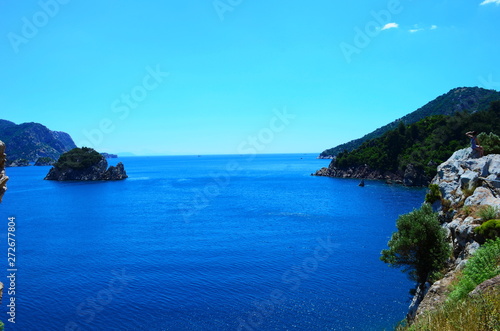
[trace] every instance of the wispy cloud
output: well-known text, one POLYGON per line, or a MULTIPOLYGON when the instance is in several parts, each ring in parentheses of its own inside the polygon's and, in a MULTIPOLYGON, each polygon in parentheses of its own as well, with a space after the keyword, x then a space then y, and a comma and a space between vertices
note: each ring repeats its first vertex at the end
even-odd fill
POLYGON ((385 30, 393 28, 398 28, 399 26, 398 24, 393 22, 394 23, 387 23, 387 24, 383 26, 381 30, 385 30))
POLYGON ((417 24, 415 24, 412 28, 407 31, 411 33, 416 33, 421 31, 430 30, 434 30, 438 28, 438 26, 436 25, 432 25, 429 27, 421 27, 417 24))
POLYGON ((497 4, 495 5, 500 5, 500 0, 485 0, 479 5, 486 5, 492 3, 497 4))

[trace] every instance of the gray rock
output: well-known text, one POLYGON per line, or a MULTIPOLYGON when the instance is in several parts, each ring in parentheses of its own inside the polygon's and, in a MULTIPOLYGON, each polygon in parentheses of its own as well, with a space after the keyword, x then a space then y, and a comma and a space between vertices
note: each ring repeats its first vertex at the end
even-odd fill
POLYGON ((478 295, 482 293, 485 293, 497 287, 500 287, 500 274, 495 277, 487 280, 478 285, 474 290, 469 293, 469 296, 474 296, 478 295))
POLYGON ((1 140, 0 142, 0 203, 2 200, 3 196, 7 189, 7 188, 6 184, 9 178, 6 176, 5 171, 6 158, 5 149, 5 145, 1 140))
POLYGON ((412 320, 416 317, 418 309, 422 301, 431 287, 430 283, 426 282, 425 284, 420 284, 417 288, 416 292, 410 304, 409 309, 407 316, 407 320, 412 320))
POLYGON ((460 187, 469 189, 475 186, 477 186, 479 176, 477 172, 470 170, 466 170, 460 177, 460 187))
POLYGON ((488 171, 490 174, 494 174, 498 177, 500 174, 500 155, 488 155, 488 157, 491 157, 491 162, 490 160, 488 171))
POLYGON ((468 206, 491 205, 494 206, 500 206, 500 198, 496 198, 493 194, 492 191, 487 188, 483 187, 478 187, 474 192, 474 194, 466 199, 465 201, 465 205, 468 206))

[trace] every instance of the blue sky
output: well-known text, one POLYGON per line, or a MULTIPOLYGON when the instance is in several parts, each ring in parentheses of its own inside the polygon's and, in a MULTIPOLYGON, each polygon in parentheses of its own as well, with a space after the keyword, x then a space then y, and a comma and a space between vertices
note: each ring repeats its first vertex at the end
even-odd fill
POLYGON ((87 145, 104 152, 131 152, 137 154, 233 154, 257 151, 263 153, 318 152, 361 136, 410 112, 455 87, 476 86, 500 90, 500 0, 484 0, 295 1, 204 0, 184 1, 82 1, 72 0, 10 1, 0 0, 0 118, 16 122, 39 122, 54 130, 69 132, 78 145, 87 145))

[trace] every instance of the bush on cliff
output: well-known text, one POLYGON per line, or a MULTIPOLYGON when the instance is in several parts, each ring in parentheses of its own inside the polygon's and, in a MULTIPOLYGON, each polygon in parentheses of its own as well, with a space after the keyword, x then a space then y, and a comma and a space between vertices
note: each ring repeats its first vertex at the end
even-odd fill
POLYGON ((488 239, 494 239, 498 237, 500 237, 500 219, 492 219, 475 228, 475 232, 479 234, 488 239))
POLYGON ((396 224, 398 231, 394 232, 388 244, 389 248, 382 251, 380 259, 392 267, 401 268, 403 272, 407 272, 410 278, 418 283, 424 283, 434 274, 442 270, 451 253, 451 249, 446 240, 446 235, 444 230, 439 223, 437 213, 433 213, 431 205, 424 203, 421 208, 399 217, 396 224))
POLYGON ((481 145, 484 149, 484 153, 485 155, 492 154, 500 154, 500 137, 497 135, 491 132, 487 135, 484 131, 477 136, 477 137, 481 145))
POLYGON ((69 168, 74 169, 83 169, 91 166, 96 164, 103 159, 103 156, 93 149, 86 147, 80 148, 75 148, 61 155, 57 162, 53 165, 59 169, 65 169, 69 168))
POLYGON ((478 213, 479 217, 481 217, 483 221, 487 221, 489 220, 496 219, 499 214, 498 208, 494 206, 488 205, 487 205, 480 209, 478 213))
POLYGON ((442 199, 442 195, 440 191, 439 186, 438 184, 433 184, 429 185, 429 191, 426 195, 425 198, 425 202, 431 204, 442 199))
POLYGON ((494 277, 500 273, 500 237, 495 240, 490 240, 477 250, 467 263, 457 284, 449 296, 449 301, 457 301, 465 298, 470 291, 471 291, 478 285, 484 281, 494 277))

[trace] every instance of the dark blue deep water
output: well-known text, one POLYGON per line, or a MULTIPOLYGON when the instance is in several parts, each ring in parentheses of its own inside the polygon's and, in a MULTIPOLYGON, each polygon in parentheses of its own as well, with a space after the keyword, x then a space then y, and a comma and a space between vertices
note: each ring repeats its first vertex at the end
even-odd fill
POLYGON ((328 164, 328 160, 317 160, 314 155, 261 155, 252 160, 245 156, 217 156, 139 157, 121 158, 130 178, 117 182, 55 182, 42 180, 50 167, 7 168, 8 190, 0 207, 0 231, 2 235, 0 280, 7 285, 7 217, 16 216, 16 324, 8 322, 7 307, 10 297, 5 290, 0 318, 9 330, 374 330, 391 329, 396 322, 404 318, 412 285, 400 271, 388 267, 378 259, 394 229, 397 216, 420 206, 425 191, 369 181, 364 188, 357 187, 359 181, 314 177, 309 174, 328 164))

